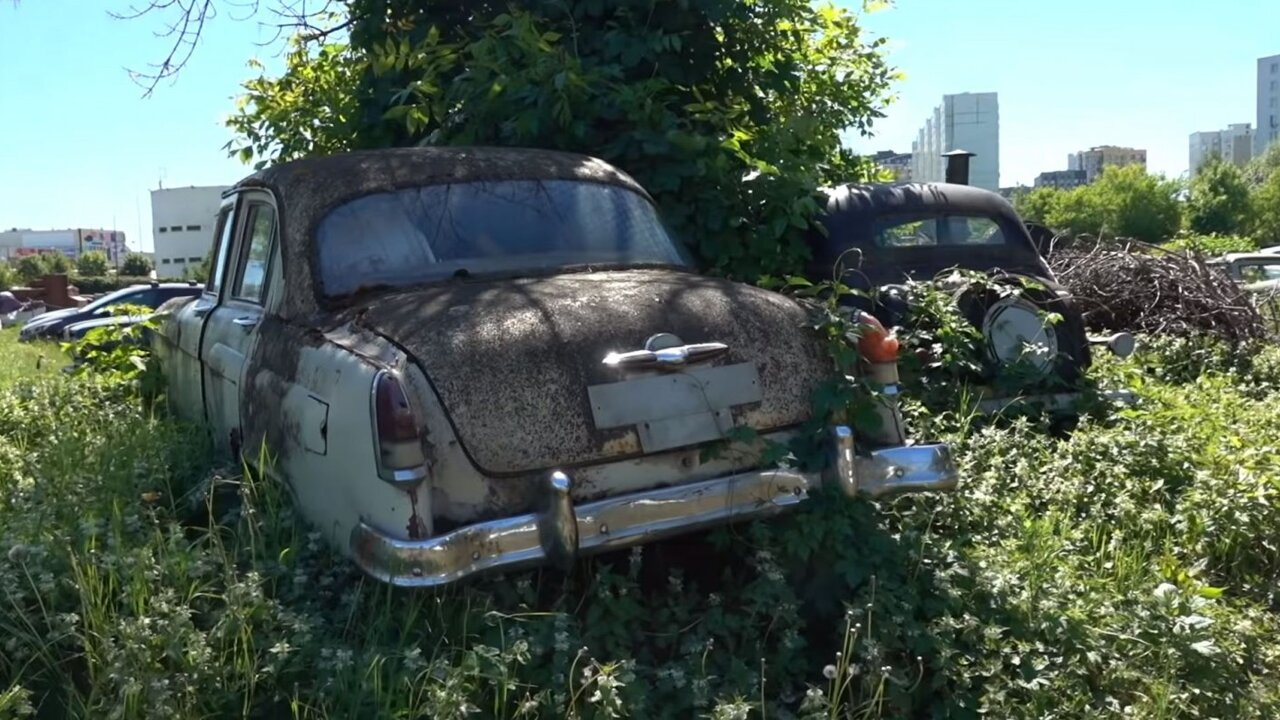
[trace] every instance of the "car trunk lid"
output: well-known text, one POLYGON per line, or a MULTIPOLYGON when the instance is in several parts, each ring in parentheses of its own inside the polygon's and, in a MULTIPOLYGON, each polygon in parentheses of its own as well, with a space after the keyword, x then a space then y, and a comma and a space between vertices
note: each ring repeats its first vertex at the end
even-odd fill
MULTIPOLYGON (((672 270, 630 270, 585 272, 509 280, 467 280, 378 296, 355 310, 359 322, 402 346, 429 377, 465 450, 482 472, 497 476, 592 464, 718 440, 733 425, 746 425, 762 432, 798 425, 809 417, 811 391, 832 368, 801 306, 780 295, 743 284, 672 270), (692 347, 683 363, 669 361, 681 351, 665 348, 669 370, 660 370, 634 355, 623 355, 624 361, 606 365, 608 355, 643 350, 647 339, 665 333, 692 347)), ((666 336, 656 344, 660 349, 677 341, 666 336)))

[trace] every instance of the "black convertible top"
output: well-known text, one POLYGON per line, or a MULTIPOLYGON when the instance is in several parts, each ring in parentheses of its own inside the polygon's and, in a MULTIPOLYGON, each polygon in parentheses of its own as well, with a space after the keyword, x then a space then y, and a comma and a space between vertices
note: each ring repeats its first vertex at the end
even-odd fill
POLYGON ((613 184, 639 193, 652 202, 647 192, 627 174, 600 159, 578 154, 538 149, 481 147, 416 147, 368 150, 287 162, 264 169, 239 181, 228 193, 249 189, 265 189, 274 195, 278 206, 286 297, 282 312, 288 316, 306 315, 318 309, 311 240, 320 222, 337 206, 367 195, 429 185, 506 180, 575 180, 613 184))
POLYGON ((1053 275, 1038 253, 1027 229, 1010 203, 997 193, 967 185, 940 183, 890 183, 886 184, 850 184, 837 187, 827 191, 827 203, 822 221, 827 233, 811 232, 807 238, 813 257, 808 269, 811 276, 830 277, 833 265, 844 256, 844 265, 861 269, 861 276, 873 286, 902 282, 905 278, 925 279, 951 267, 980 271, 995 269, 1028 274, 1051 280, 1053 275), (887 219, 927 218, 947 215, 989 218, 999 225, 1005 243, 992 245, 970 244, 899 247, 882 247, 875 243, 877 225, 887 219), (860 263, 856 253, 846 254, 852 247, 860 251, 860 263))

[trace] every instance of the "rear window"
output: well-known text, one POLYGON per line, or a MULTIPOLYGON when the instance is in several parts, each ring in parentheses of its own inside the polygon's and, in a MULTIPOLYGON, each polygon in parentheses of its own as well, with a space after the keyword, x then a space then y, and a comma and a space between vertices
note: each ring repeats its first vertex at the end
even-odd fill
POLYGON ((641 195, 625 188, 599 183, 569 180, 481 182, 426 186, 365 196, 334 209, 320 224, 316 238, 321 279, 326 296, 342 296, 366 287, 409 285, 464 274, 537 271, 577 265, 688 265, 686 258, 667 233, 651 203, 641 195))
POLYGON ((1007 239, 998 222, 990 217, 954 215, 936 215, 924 217, 892 217, 880 219, 875 226, 875 241, 877 246, 888 248, 931 246, 1002 245, 1007 244, 1007 239))

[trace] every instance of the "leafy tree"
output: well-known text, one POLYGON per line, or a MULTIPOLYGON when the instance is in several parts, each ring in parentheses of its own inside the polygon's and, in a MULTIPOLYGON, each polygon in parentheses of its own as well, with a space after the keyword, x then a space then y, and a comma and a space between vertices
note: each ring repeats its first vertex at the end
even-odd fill
POLYGON ((76 268, 79 275, 90 277, 102 277, 108 275, 110 271, 110 265, 106 254, 100 251, 90 251, 82 254, 77 260, 76 268))
POLYGON ((1023 220, 1045 223, 1065 193, 1061 190, 1050 187, 1039 187, 1026 192, 1016 193, 1013 199, 1013 206, 1023 220))
POLYGON ((1271 173, 1269 178, 1255 193, 1253 197, 1253 203, 1255 210, 1253 226, 1253 231, 1256 238, 1262 245, 1280 245, 1280 171, 1271 173))
POLYGON ((1098 193, 1091 191, 1090 186, 1081 186, 1068 191, 1061 191, 1049 207, 1045 219, 1046 224, 1055 229, 1074 235, 1086 233, 1096 235, 1100 234, 1107 225, 1106 212, 1100 202, 1098 193))
POLYGON ((1045 222, 1052 227, 1073 234, 1106 234, 1137 239, 1148 242, 1160 242, 1173 236, 1180 227, 1182 210, 1178 197, 1181 188, 1178 182, 1148 174, 1142 166, 1132 165, 1121 167, 1107 167, 1094 183, 1064 192, 1054 200, 1046 214, 1045 222))
POLYGON ((818 210, 817 189, 824 184, 863 180, 873 173, 872 164, 841 147, 840 133, 850 128, 865 133, 880 115, 893 76, 883 57, 882 40, 865 40, 852 12, 795 0, 656 0, 640 3, 587 0, 534 0, 519 4, 446 0, 350 0, 349 44, 330 44, 312 52, 295 44, 282 77, 248 81, 240 111, 228 121, 239 137, 228 148, 246 161, 269 162, 357 148, 426 144, 522 146, 581 151, 614 163, 631 174, 654 195, 673 231, 689 239, 710 267, 744 279, 796 269, 806 255, 800 236, 818 210))
POLYGON ((1280 142, 1276 142, 1269 145, 1262 154, 1252 159, 1245 169, 1244 174, 1250 185, 1255 189, 1263 187, 1273 175, 1280 170, 1280 142))
POLYGON ((49 252, 40 254, 44 268, 48 274, 69 274, 71 271, 71 262, 67 256, 60 252, 49 252))
POLYGON ((29 284, 49 273, 48 272, 48 267, 42 255, 30 255, 22 257, 18 260, 15 266, 18 275, 24 284, 29 284))
POLYGON ((120 271, 121 275, 138 276, 145 276, 149 275, 153 268, 152 261, 144 254, 137 252, 131 252, 126 255, 121 264, 120 271))
POLYGON ((1234 165, 1215 157, 1202 166, 1190 183, 1190 193, 1186 208, 1187 227, 1194 233, 1234 235, 1246 230, 1250 223, 1250 189, 1244 173, 1234 165))

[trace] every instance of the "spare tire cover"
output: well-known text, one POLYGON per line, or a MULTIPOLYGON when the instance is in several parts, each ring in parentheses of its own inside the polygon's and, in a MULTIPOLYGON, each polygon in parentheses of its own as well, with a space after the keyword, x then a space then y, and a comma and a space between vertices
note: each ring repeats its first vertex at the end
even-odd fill
POLYGON ((987 361, 992 372, 1021 360, 1047 377, 1055 374, 1068 383, 1077 381, 1090 363, 1088 342, 1081 316, 1070 300, 1060 294, 1061 288, 1047 279, 1016 276, 992 278, 992 284, 1018 290, 1013 293, 1001 292, 1002 288, 967 284, 959 289, 954 296, 963 315, 982 333, 987 361), (1045 315, 1055 313, 1063 317, 1059 323, 1048 323, 1045 315))

